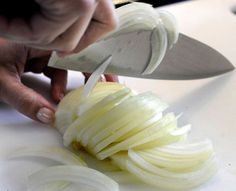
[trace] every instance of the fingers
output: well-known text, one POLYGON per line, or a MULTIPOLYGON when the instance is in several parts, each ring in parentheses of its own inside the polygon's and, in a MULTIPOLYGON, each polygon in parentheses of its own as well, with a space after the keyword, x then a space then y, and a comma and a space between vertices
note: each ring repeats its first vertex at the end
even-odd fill
POLYGON ((92 0, 86 2, 87 4, 86 9, 83 10, 83 15, 79 17, 75 22, 62 33, 55 38, 54 40, 39 47, 37 45, 31 44, 29 45, 39 48, 55 50, 59 52, 78 52, 90 45, 109 32, 115 29, 118 23, 116 14, 115 13, 114 6, 111 0, 102 0, 95 2, 89 4, 88 2, 92 2, 92 0))
POLYGON ((54 101, 58 103, 64 96, 66 92, 67 78, 67 71, 58 69, 53 69, 53 72, 52 72, 48 75, 51 79, 51 88, 50 93, 51 91, 51 97, 52 97, 54 101))
POLYGON ((78 52, 85 48, 99 39, 106 34, 110 32, 116 28, 118 24, 118 19, 116 14, 115 13, 115 9, 113 4, 111 0, 100 0, 94 12, 93 17, 89 25, 82 38, 73 52, 78 52))
POLYGON ((119 82, 118 76, 116 75, 110 75, 106 74, 104 75, 107 82, 119 82))
POLYGON ((49 58, 49 56, 44 54, 46 53, 44 52, 38 51, 34 51, 34 50, 30 52, 30 58, 32 58, 28 60, 25 66, 25 72, 29 72, 28 71, 36 73, 43 73, 48 77, 51 79, 51 86, 50 93, 53 100, 57 103, 64 97, 66 91, 67 79, 67 71, 65 70, 57 69, 49 67, 47 65, 49 58))
POLYGON ((12 75, 2 69, 1 71, 0 88, 0 96, 1 100, 8 104, 12 106, 16 109, 21 113, 25 115, 34 120, 40 121, 40 122, 49 124, 53 122, 54 114, 54 110, 52 106, 47 100, 37 93, 31 89, 23 85, 15 75, 12 75))
MULTIPOLYGON (((113 75, 105 74, 101 76, 99 80, 100 81, 115 82, 119 82, 118 77, 119 76, 113 75)), ((83 74, 85 78, 84 80, 85 82, 86 83, 91 75, 90 73, 86 73, 84 72, 83 74)))
POLYGON ((70 52, 75 49, 78 51, 86 47, 97 40, 102 36, 116 27, 117 23, 116 15, 114 9, 114 7, 111 0, 60 0, 62 1, 54 0, 47 1, 43 0, 35 1, 39 4, 40 8, 28 21, 19 18, 17 19, 8 20, 1 16, 0 17, 0 35, 35 48, 38 48, 48 50, 55 50, 65 52, 70 52))
POLYGON ((89 24, 89 20, 86 19, 93 17, 92 16, 92 11, 89 11, 84 18, 80 19, 77 21, 64 32, 59 36, 53 40, 50 44, 43 45, 42 44, 40 48, 47 49, 55 50, 59 52, 70 52, 74 50, 80 42, 80 41, 86 30, 89 24))

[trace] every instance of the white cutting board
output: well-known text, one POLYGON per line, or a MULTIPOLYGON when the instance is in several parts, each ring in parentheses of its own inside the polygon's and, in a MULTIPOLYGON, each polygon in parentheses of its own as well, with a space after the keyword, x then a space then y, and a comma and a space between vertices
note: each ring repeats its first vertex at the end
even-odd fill
MULTIPOLYGON (((180 121, 181 124, 191 123, 192 127, 191 138, 210 138, 213 142, 219 162, 220 169, 218 174, 211 181, 195 190, 200 191, 236 191, 236 78, 236 73, 232 72, 221 76, 202 80, 182 81, 149 80, 130 78, 121 78, 121 81, 130 87, 140 91, 144 91, 151 90, 157 94, 171 106, 169 110, 178 113, 184 112, 180 121)), ((229 9, 236 9, 236 1, 230 0, 196 0, 163 7, 173 13, 178 20, 181 32, 193 37, 215 48, 223 54, 236 66, 236 16, 229 9)), ((0 156, 19 146, 32 145, 62 145, 61 137, 56 130, 32 121, 18 113, 11 108, 4 104, 0 104, 0 156)), ((0 163, 0 191, 26 191, 26 179, 27 175, 43 167, 50 165, 50 163, 40 160, 3 161, 1 158, 0 163)), ((49 81, 40 75, 37 75, 34 81, 29 74, 24 81, 31 86, 35 87, 48 98, 49 81)), ((130 184, 123 184, 120 191, 153 191, 158 189, 149 188, 144 185, 130 184)), ((74 88, 81 85, 83 78, 74 72, 70 72, 69 88, 74 88)))

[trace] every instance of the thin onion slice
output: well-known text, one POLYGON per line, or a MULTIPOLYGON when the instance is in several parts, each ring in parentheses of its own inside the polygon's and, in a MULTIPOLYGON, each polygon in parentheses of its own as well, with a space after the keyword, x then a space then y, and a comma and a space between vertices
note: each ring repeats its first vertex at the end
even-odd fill
MULTIPOLYGON (((75 121, 78 117, 79 105, 78 103, 82 103, 81 98, 83 91, 83 87, 82 87, 80 88, 79 88, 74 91, 69 92, 60 102, 56 111, 55 116, 55 125, 59 132, 63 135, 70 124, 75 121)), ((89 106, 86 107, 93 107, 96 103, 100 101, 105 97, 115 92, 124 88, 124 85, 118 83, 108 82, 98 82, 92 91, 91 94, 83 103, 84 105, 85 103, 89 106)))
POLYGON ((123 101, 128 98, 132 95, 132 93, 129 89, 125 88, 121 89, 121 90, 107 96, 96 104, 90 109, 88 110, 80 116, 72 123, 68 126, 66 131, 65 132, 63 137, 65 145, 69 145, 72 141, 73 139, 77 140, 81 140, 82 133, 90 126, 95 122, 103 115, 110 112, 110 110, 117 106, 118 105, 123 101))
MULTIPOLYGON (((54 182, 50 182, 42 185, 35 188, 34 187, 34 191, 73 191, 70 189, 73 185, 73 184, 67 181, 52 181, 54 182)), ((30 189, 27 190, 30 191, 30 189)))
MULTIPOLYGON (((211 158, 214 158, 214 154, 212 146, 210 142, 206 143, 200 142, 195 144, 197 147, 199 144, 199 148, 197 149, 190 144, 186 144, 184 143, 180 146, 176 146, 168 145, 161 147, 157 147, 153 149, 145 150, 141 151, 137 150, 129 150, 128 154, 131 159, 140 158, 139 161, 143 161, 138 163, 142 166, 145 162, 144 161, 148 161, 145 163, 150 163, 150 165, 155 166, 162 168, 167 169, 174 172, 184 172, 193 171, 201 168, 204 164, 207 161, 211 158), (193 147, 190 151, 189 147, 193 147), (171 148, 174 147, 174 149, 171 148)), ((151 170, 150 170, 152 173, 152 168, 151 170)))
MULTIPOLYGON (((77 141, 83 141, 81 142, 83 146, 86 146, 89 140, 89 138, 95 136, 99 131, 108 127, 115 121, 117 122, 117 125, 119 125, 119 121, 124 119, 130 112, 135 111, 136 108, 140 108, 136 110, 141 110, 139 109, 146 106, 144 106, 146 103, 147 107, 150 107, 150 104, 148 104, 152 99, 156 99, 155 97, 148 93, 143 93, 145 94, 141 94, 134 96, 132 96, 127 99, 126 99, 121 103, 108 112, 101 116, 96 120, 92 123, 84 127, 85 131, 80 135, 80 139, 79 137, 77 137, 77 141)), ((132 117, 132 112, 131 115, 128 119, 129 121, 132 117)))
POLYGON ((133 96, 132 98, 128 99, 118 106, 116 107, 119 111, 115 111, 115 109, 110 111, 110 115, 116 115, 115 112, 119 113, 120 111, 119 109, 125 110, 125 113, 123 112, 122 111, 123 117, 119 118, 114 122, 111 124, 108 123, 100 132, 93 136, 91 136, 92 138, 88 145, 89 145, 89 148, 97 147, 96 152, 98 152, 111 143, 116 141, 119 138, 132 130, 137 129, 136 131, 138 131, 146 127, 143 123, 144 122, 150 119, 154 119, 154 115, 158 115, 159 117, 160 118, 155 118, 156 120, 160 119, 161 115, 160 114, 166 107, 166 105, 156 99, 152 99, 151 95, 147 94, 147 98, 142 100, 139 96, 133 96), (128 107, 128 104, 129 106, 131 101, 133 107, 128 107), (129 119, 136 118, 138 119, 135 121, 129 119), (99 145, 100 143, 102 148, 99 149, 99 145), (135 100, 138 98, 137 103, 135 100))
POLYGON ((170 114, 165 117, 160 119, 161 120, 155 120, 150 124, 149 125, 147 120, 147 122, 148 126, 143 126, 147 128, 145 128, 141 131, 135 133, 123 141, 117 143, 105 149, 96 155, 99 159, 103 159, 116 153, 123 150, 127 150, 130 148, 132 148, 150 141, 155 135, 155 139, 159 138, 165 135, 166 134, 168 134, 170 128, 171 129, 176 128, 175 121, 175 117, 170 114))
POLYGON ((7 158, 10 159, 26 157, 39 157, 49 159, 58 162, 62 164, 68 165, 72 165, 87 166, 85 162, 77 155, 71 152, 67 149, 61 148, 62 147, 48 146, 32 146, 30 147, 25 147, 19 148, 14 150, 14 152, 8 154, 7 158))
MULTIPOLYGON (((92 74, 89 78, 87 82, 86 83, 83 88, 83 92, 81 98, 82 103, 83 101, 83 100, 87 98, 92 91, 92 90, 95 86, 100 77, 104 72, 107 67, 111 62, 112 58, 112 56, 108 56, 102 64, 98 66, 98 67, 92 74)), ((88 108, 87 109, 87 104, 80 104, 80 109, 79 107, 78 115, 80 115, 85 112, 88 108)))
POLYGON ((39 190, 38 188, 42 187, 43 185, 57 181, 66 181, 71 183, 78 184, 78 189, 83 190, 85 190, 89 188, 90 190, 99 191, 118 191, 119 187, 117 183, 105 175, 101 173, 100 172, 86 167, 71 165, 65 165, 63 166, 55 166, 44 169, 37 172, 29 176, 28 191, 32 191, 39 190))
POLYGON ((107 171, 103 172, 103 173, 114 180, 115 181, 120 184, 129 183, 129 184, 131 183, 136 184, 134 183, 139 183, 140 181, 136 176, 126 171, 122 171, 120 170, 118 171, 113 171, 105 172, 107 171))
MULTIPOLYGON (((205 164, 204 168, 202 168, 197 171, 193 171, 189 176, 187 175, 183 178, 178 178, 164 177, 162 174, 158 175, 150 172, 139 167, 134 163, 129 160, 127 160, 127 167, 128 171, 135 175, 142 180, 142 181, 154 186, 160 188, 175 190, 184 190, 188 189, 193 188, 202 184, 208 180, 215 174, 217 170, 216 165, 214 162, 210 161, 205 164)), ((174 171, 173 176, 177 175, 174 171)))

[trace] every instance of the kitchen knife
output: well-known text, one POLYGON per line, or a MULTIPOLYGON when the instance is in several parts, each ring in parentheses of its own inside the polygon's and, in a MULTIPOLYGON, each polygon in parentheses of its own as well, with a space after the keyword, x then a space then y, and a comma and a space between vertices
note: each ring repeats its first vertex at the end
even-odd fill
POLYGON ((110 64, 105 71, 106 74, 111 74, 142 78, 176 80, 185 80, 205 78, 214 76, 228 72, 234 69, 234 66, 221 54, 212 48, 183 34, 180 33, 178 41, 172 48, 167 51, 160 65, 150 74, 145 75, 143 74, 149 63, 152 58, 159 54, 159 52, 153 52, 152 47, 152 30, 140 30, 125 33, 101 40, 82 51, 78 54, 68 56, 64 58, 58 58, 55 53, 50 59, 49 66, 59 68, 84 72, 93 72, 107 57, 112 56, 112 59, 110 64))

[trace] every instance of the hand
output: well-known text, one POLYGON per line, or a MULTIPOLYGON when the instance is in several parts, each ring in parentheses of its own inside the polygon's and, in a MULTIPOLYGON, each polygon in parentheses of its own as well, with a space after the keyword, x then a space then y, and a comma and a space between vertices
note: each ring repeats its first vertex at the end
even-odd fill
MULTIPOLYGON (((67 73, 66 71, 47 67, 48 60, 51 53, 50 51, 44 51, 31 48, 28 48, 23 45, 14 43, 0 39, 0 100, 12 106, 20 112, 34 120, 40 121, 44 123, 52 123, 54 116, 54 109, 50 102, 33 90, 27 87, 21 83, 21 77, 24 72, 30 71, 36 73, 43 73, 51 79, 51 96, 55 102, 59 102, 63 97, 66 91, 67 73)), ((107 74, 106 80, 110 81, 114 81, 117 79, 107 74)))
POLYGON ((102 36, 116 27, 117 21, 112 0, 32 0, 16 1, 8 0, 0 5, 0 36, 10 39, 16 42, 24 44, 32 47, 49 50, 55 50, 65 52, 70 52, 73 50, 77 52, 86 47, 97 40, 102 36), (18 8, 16 9, 12 9, 12 5, 18 8))

